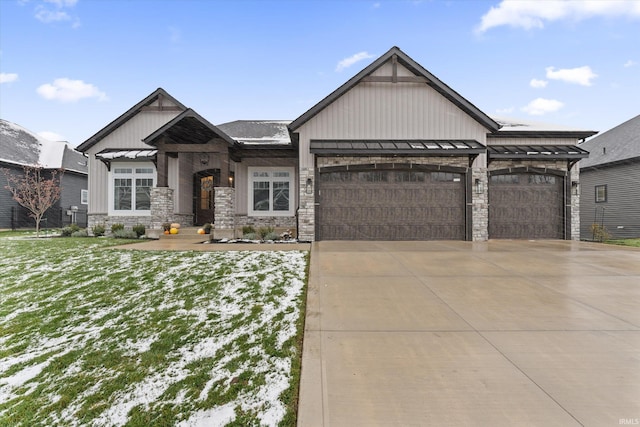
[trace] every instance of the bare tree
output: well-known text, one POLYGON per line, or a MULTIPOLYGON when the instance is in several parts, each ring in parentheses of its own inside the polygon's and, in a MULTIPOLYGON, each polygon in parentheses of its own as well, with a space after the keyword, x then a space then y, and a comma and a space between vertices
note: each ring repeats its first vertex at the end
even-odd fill
POLYGON ((52 170, 48 173, 49 177, 45 177, 43 173, 43 168, 39 166, 23 166, 24 174, 20 175, 12 174, 10 170, 6 169, 1 169, 7 180, 5 188, 11 192, 14 200, 29 211, 29 216, 35 220, 36 226, 36 235, 39 236, 40 227, 40 223, 45 212, 59 200, 61 190, 60 183, 63 171, 61 170, 52 170))

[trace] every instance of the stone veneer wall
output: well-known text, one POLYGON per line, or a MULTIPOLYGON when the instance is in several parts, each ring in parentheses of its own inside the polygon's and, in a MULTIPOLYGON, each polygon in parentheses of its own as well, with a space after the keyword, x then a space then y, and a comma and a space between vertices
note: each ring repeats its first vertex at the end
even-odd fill
MULTIPOLYGON (((571 240, 580 241, 580 198, 579 185, 575 190, 573 186, 571 188, 571 240)), ((570 172, 570 178, 571 182, 579 182, 579 170, 578 166, 574 166, 570 172)))
POLYGON ((472 169, 471 175, 472 221, 472 241, 487 241, 489 237, 488 228, 488 217, 489 213, 488 194, 488 176, 486 168, 477 169, 472 169), (478 193, 476 189, 476 180, 479 180, 479 182, 482 187, 482 192, 478 193))
POLYGON ((162 229, 162 224, 175 222, 185 226, 193 226, 193 214, 178 214, 174 212, 174 189, 167 187, 155 187, 151 189, 151 219, 150 228, 158 230, 162 229))
POLYGON ((221 239, 226 238, 230 239, 235 237, 235 188, 231 187, 214 187, 214 218, 213 239, 221 239))
POLYGON ((317 184, 315 181, 315 172, 313 168, 301 168, 299 172, 299 185, 300 191, 299 197, 298 220, 298 239, 302 241, 311 241, 315 240, 315 197, 317 184), (306 191, 306 185, 307 179, 312 179, 312 191, 308 195, 306 191))

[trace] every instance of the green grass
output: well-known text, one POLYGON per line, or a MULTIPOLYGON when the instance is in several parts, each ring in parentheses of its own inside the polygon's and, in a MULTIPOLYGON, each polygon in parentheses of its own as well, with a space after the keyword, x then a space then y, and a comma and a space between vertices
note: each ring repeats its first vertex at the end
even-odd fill
POLYGON ((56 238, 52 239, 6 238, 3 232, 0 236, 0 362, 0 425, 23 426, 67 425, 172 425, 218 415, 226 418, 230 425, 295 425, 301 355, 308 256, 306 252, 167 252, 129 251, 105 248, 130 241, 89 238, 56 238))
POLYGON ((635 247, 640 247, 640 238, 635 238, 637 239, 626 239, 612 240, 608 240, 604 243, 619 245, 635 247))

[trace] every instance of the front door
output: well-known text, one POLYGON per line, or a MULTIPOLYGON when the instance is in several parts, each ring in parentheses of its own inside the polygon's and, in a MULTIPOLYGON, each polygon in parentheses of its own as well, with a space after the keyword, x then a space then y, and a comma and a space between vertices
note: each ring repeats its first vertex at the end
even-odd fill
POLYGON ((210 169, 212 170, 201 171, 194 174, 194 212, 195 216, 194 223, 196 225, 203 225, 207 223, 213 224, 214 220, 214 187, 219 185, 219 180, 220 174, 219 170, 210 169))

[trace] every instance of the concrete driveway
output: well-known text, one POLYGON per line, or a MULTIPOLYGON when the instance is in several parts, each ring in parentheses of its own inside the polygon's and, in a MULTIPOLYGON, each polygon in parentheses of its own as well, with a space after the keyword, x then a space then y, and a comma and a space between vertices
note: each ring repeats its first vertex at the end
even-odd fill
POLYGON ((464 242, 315 242, 312 250, 298 422, 300 426, 522 426, 612 426, 640 424, 640 249, 577 242, 557 241, 494 241, 478 243, 464 242))

